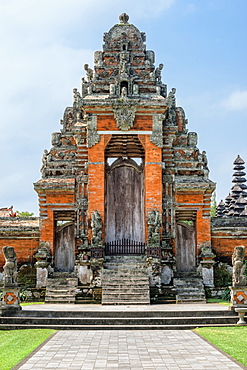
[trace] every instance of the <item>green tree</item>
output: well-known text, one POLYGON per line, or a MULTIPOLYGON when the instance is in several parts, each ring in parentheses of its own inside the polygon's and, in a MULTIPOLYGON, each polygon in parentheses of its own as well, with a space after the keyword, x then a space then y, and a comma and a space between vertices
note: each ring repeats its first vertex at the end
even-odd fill
POLYGON ((17 217, 31 217, 35 214, 33 213, 31 213, 27 211, 21 211, 23 212, 16 211, 17 217))
POLYGON ((215 190, 212 194, 211 200, 211 204, 210 215, 212 217, 216 217, 216 210, 217 206, 216 199, 216 193, 215 190))

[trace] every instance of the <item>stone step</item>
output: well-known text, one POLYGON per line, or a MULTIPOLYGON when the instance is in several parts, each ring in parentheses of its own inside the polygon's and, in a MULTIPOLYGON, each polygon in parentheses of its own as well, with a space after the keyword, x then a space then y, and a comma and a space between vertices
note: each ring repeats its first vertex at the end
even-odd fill
POLYGON ((142 299, 149 299, 149 294, 145 293, 146 294, 135 292, 136 293, 120 292, 103 292, 102 294, 102 298, 106 298, 106 297, 110 299, 133 299, 137 300, 142 299))
POLYGON ((123 325, 125 326, 119 325, 113 325, 109 327, 108 325, 65 325, 28 324, 12 324, 0 324, 0 328, 3 330, 10 330, 33 329, 43 329, 64 330, 191 330, 200 327, 235 327, 236 323, 231 324, 227 323, 221 324, 190 324, 168 325, 123 325))
POLYGON ((66 274, 62 273, 58 273, 57 272, 56 277, 48 278, 46 290, 45 301, 45 303, 74 303, 75 301, 76 291, 78 284, 78 278, 70 277, 66 274))
POLYGON ((60 279, 54 279, 48 278, 47 281, 47 286, 77 286, 78 284, 78 279, 72 279, 74 280, 68 279, 64 279, 58 280, 60 279))
POLYGON ((137 291, 144 292, 149 290, 149 286, 148 284, 142 285, 143 284, 132 286, 133 285, 128 285, 121 284, 117 285, 111 285, 103 286, 102 291, 122 291, 123 289, 131 292, 133 291, 137 291))
POLYGON ((143 285, 147 284, 148 285, 149 285, 148 280, 147 278, 137 279, 138 278, 134 279, 124 279, 117 277, 113 279, 105 278, 105 276, 103 276, 102 279, 103 284, 114 285, 120 285, 133 286, 138 284, 143 285))
POLYGON ((201 278, 191 276, 193 277, 190 278, 188 276, 184 277, 174 278, 173 282, 175 287, 177 291, 176 296, 176 302, 179 303, 202 303, 206 302, 205 292, 203 283, 201 278))
POLYGON ((118 268, 120 269, 105 269, 104 267, 103 273, 106 274, 110 275, 119 274, 125 275, 138 276, 146 276, 147 274, 146 270, 142 269, 137 269, 137 267, 133 268, 135 269, 118 268))
MULTIPOLYGON (((215 310, 211 310, 210 305, 212 304, 208 304, 208 310, 200 310, 200 304, 198 310, 190 310, 188 305, 188 310, 178 310, 178 306, 174 305, 174 311, 172 308, 169 310, 160 310, 156 311, 147 309, 140 310, 113 310, 115 311, 105 309, 101 310, 94 310, 94 305, 91 310, 86 311, 82 305, 81 311, 75 310, 77 311, 59 310, 54 311, 48 310, 30 310, 25 307, 15 315, 11 317, 36 317, 45 318, 49 317, 54 318, 58 317, 61 318, 66 318, 75 317, 83 319, 84 318, 106 318, 110 317, 119 318, 172 318, 181 317, 179 318, 189 317, 197 318, 208 317, 206 318, 215 317, 238 317, 237 313, 227 307, 225 309, 215 310)), ((0 316, 0 319, 8 316, 7 311, 0 316)))
POLYGON ((0 317, 0 329, 9 325, 14 326, 29 325, 29 327, 38 326, 40 327, 46 325, 51 327, 54 326, 62 326, 66 328, 67 326, 75 328, 78 327, 89 327, 96 329, 103 325, 106 328, 117 327, 120 329, 124 329, 128 327, 137 328, 143 327, 145 329, 151 327, 165 327, 168 329, 174 326, 192 326, 196 327, 201 326, 214 326, 212 325, 223 326, 236 325, 238 318, 237 316, 233 317, 234 316, 210 317, 205 316, 203 317, 181 317, 159 318, 155 317, 151 318, 144 317, 140 318, 117 318, 113 317, 103 318, 64 318, 58 317, 56 318, 52 317, 47 318, 41 317, 0 317))

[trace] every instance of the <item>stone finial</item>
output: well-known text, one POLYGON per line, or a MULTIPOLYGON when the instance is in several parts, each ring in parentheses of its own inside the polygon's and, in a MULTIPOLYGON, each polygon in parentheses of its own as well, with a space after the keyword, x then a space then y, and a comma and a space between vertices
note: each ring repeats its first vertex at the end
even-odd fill
POLYGON ((234 252, 232 256, 233 272, 233 287, 240 286, 245 286, 246 284, 245 268, 246 268, 244 260, 245 252, 245 246, 236 246, 234 250, 234 252))
POLYGON ((5 259, 5 265, 3 266, 4 272, 4 287, 10 287, 17 286, 17 261, 16 254, 13 246, 6 246, 4 247, 3 248, 3 252, 5 259))
POLYGON ((122 13, 119 17, 120 23, 123 24, 128 24, 129 17, 126 13, 122 13))

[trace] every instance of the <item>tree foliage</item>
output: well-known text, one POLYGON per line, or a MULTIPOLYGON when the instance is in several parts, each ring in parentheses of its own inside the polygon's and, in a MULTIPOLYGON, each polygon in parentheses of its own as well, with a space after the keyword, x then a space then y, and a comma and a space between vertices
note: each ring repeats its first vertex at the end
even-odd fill
POLYGON ((216 210, 217 206, 216 199, 216 192, 214 191, 211 198, 211 203, 210 216, 212 217, 216 217, 216 210))
POLYGON ((17 217, 31 217, 35 214, 33 213, 31 213, 27 211, 20 211, 22 212, 16 211, 17 217))

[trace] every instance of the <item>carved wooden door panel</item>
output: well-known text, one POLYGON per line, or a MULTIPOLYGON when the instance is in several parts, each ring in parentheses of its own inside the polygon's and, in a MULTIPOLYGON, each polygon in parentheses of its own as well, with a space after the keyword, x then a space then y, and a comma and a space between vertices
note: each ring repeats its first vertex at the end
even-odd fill
POLYGON ((139 166, 135 161, 130 159, 126 160, 119 158, 107 169, 106 180, 106 210, 105 233, 105 241, 108 242, 118 240, 124 238, 140 242, 144 242, 144 214, 143 173, 142 166, 139 166))
POLYGON ((195 250, 196 252, 195 231, 195 225, 189 225, 183 222, 177 222, 177 233, 176 256, 176 266, 178 272, 190 272, 195 271, 196 267, 195 250))
POLYGON ((55 236, 55 246, 54 261, 54 265, 55 271, 64 272, 74 272, 74 268, 75 238, 75 228, 74 223, 67 223, 61 226, 57 226, 55 236))

